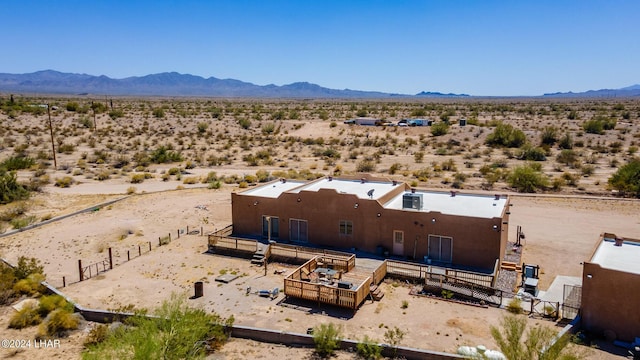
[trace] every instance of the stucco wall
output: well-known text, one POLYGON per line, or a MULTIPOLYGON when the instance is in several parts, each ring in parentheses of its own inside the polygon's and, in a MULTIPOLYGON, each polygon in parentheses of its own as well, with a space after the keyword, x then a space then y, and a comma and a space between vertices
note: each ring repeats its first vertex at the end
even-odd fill
POLYGON ((582 327, 590 331, 602 334, 612 331, 616 338, 625 341, 631 341, 640 336, 640 275, 603 268, 597 264, 585 262, 583 270, 581 310, 582 327))
POLYGON ((289 241, 289 219, 307 220, 309 243, 324 246, 342 248, 355 248, 374 253, 380 245, 393 254, 393 231, 399 230, 404 232, 404 245, 401 253, 397 254, 411 258, 421 259, 428 254, 428 234, 453 237, 453 264, 485 269, 493 269, 497 258, 501 259, 505 249, 508 233, 508 205, 501 218, 480 218, 445 215, 438 212, 425 212, 385 209, 377 200, 361 199, 354 195, 338 193, 330 189, 322 189, 318 191, 302 191, 298 193, 282 193, 279 198, 269 198, 232 193, 232 215, 235 235, 248 236, 262 236, 262 215, 279 217, 279 241, 289 241), (353 234, 349 236, 339 235, 339 220, 353 221, 353 234))

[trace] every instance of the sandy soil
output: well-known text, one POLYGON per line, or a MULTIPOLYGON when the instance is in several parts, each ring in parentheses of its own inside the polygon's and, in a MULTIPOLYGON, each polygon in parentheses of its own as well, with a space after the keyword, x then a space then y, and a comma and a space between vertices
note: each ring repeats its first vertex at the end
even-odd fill
MULTIPOLYGON (((50 283, 61 287, 63 275, 67 280, 66 294, 86 307, 116 309, 132 305, 138 308, 155 308, 172 293, 192 295, 194 281, 205 281, 204 298, 190 300, 191 304, 227 316, 234 315, 238 324, 304 333, 306 329, 319 323, 333 322, 343 326, 345 338, 360 339, 365 335, 383 342, 384 330, 397 326, 408 333, 401 345, 451 352, 461 345, 483 344, 494 348, 489 332, 489 326, 498 324, 505 310, 476 307, 409 295, 411 285, 390 281, 381 284, 386 296, 379 302, 368 301, 355 313, 330 307, 296 303, 280 297, 274 300, 260 297, 253 292, 282 286, 282 279, 294 267, 282 264, 271 264, 266 277, 262 267, 252 266, 247 260, 206 254, 206 236, 186 235, 186 227, 209 232, 230 224, 230 193, 233 187, 224 187, 220 190, 192 189, 135 195, 95 212, 85 213, 51 224, 0 239, 0 254, 12 262, 22 255, 33 256, 42 260, 50 283), (78 282, 78 259, 86 265, 105 259, 110 246, 114 257, 115 268, 86 281, 78 282), (224 273, 235 273, 240 277, 229 284, 217 283, 214 278, 224 273), (158 238, 170 234, 173 240, 167 245, 158 247, 158 238), (138 245, 143 250, 142 256, 138 256, 138 245), (274 274, 277 269, 285 270, 283 274, 274 274), (402 308, 403 300, 408 303, 407 309, 402 308), (179 230, 185 231, 178 240, 179 230), (127 262, 127 250, 132 258, 127 262), (148 251, 149 241, 153 250, 148 251)), ((637 237, 639 201, 627 201, 555 198, 513 197, 510 238, 515 239, 515 225, 522 225, 526 235, 524 261, 541 265, 541 289, 546 289, 555 275, 581 275, 580 262, 588 258, 600 231, 614 231, 624 236, 637 237)), ((251 358, 256 356, 243 340, 235 340, 221 353, 230 358, 251 358)), ((306 355, 310 350, 293 349, 269 344, 261 346, 260 357, 271 358, 271 353, 306 355)), ((611 355, 595 351, 590 358, 603 359, 611 355)), ((4 329, 0 333, 5 336, 17 336, 15 332, 4 329)), ((554 325, 549 321, 531 319, 532 323, 554 325)), ((44 199, 53 194, 43 194, 44 199)))

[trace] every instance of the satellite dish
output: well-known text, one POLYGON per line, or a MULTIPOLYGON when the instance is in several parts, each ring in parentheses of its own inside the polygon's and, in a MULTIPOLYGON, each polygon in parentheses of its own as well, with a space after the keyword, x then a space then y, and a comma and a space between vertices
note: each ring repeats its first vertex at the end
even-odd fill
POLYGON ((367 194, 371 199, 373 196, 374 190, 376 189, 372 189, 368 191, 367 194))

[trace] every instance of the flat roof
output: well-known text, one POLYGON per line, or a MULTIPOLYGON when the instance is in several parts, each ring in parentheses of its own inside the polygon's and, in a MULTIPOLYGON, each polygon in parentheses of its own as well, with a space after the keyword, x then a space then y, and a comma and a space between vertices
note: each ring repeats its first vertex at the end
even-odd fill
POLYGON ((371 199, 376 200, 402 184, 397 182, 395 186, 392 182, 373 181, 367 180, 363 181, 359 180, 335 179, 324 178, 317 181, 311 182, 305 185, 295 189, 292 189, 291 192, 296 193, 303 191, 317 191, 321 189, 332 189, 337 191, 338 193, 355 195, 361 199, 371 199))
POLYGON ((593 256, 590 262, 601 266, 605 268, 629 273, 640 274, 640 250, 640 241, 631 239, 623 241, 622 246, 615 246, 615 239, 605 237, 600 243, 593 256))
MULTIPOLYGON (((450 192, 433 192, 416 190, 415 194, 422 194, 423 202, 422 209, 413 211, 427 212, 434 211, 449 215, 475 217, 488 218, 501 217, 504 209, 507 203, 507 199, 501 196, 496 200, 494 196, 475 194, 463 194, 457 193, 453 197, 450 192)), ((403 210, 403 196, 412 192, 405 191, 396 196, 384 205, 385 208, 392 209, 403 210)))
POLYGON ((301 186, 307 182, 289 180, 283 181, 279 180, 274 182, 268 183, 242 192, 242 194, 265 197, 272 198, 278 198, 282 193, 301 186))

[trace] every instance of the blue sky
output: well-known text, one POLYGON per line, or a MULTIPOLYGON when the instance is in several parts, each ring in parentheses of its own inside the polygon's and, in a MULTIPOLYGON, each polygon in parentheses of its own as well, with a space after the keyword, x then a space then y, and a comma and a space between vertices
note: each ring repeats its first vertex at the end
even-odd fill
POLYGON ((120 78, 172 71, 207 77, 232 78, 263 85, 306 81, 330 88, 368 90, 413 94, 424 90, 482 95, 540 95, 546 92, 618 88, 640 83, 640 1, 561 1, 452 1, 350 1, 346 0, 252 1, 134 1, 40 1, 3 1, 0 10, 0 73, 24 73, 47 69, 120 78))

